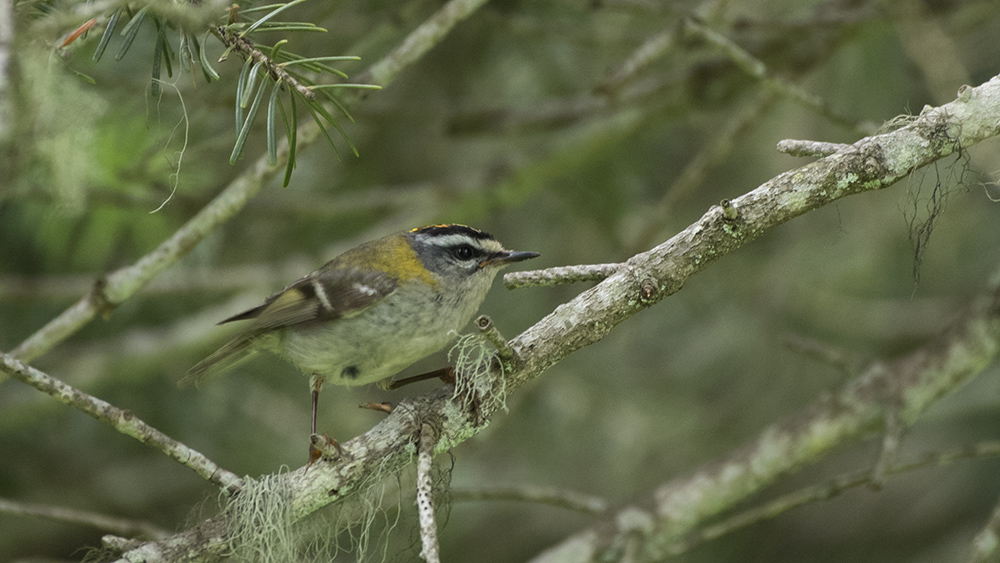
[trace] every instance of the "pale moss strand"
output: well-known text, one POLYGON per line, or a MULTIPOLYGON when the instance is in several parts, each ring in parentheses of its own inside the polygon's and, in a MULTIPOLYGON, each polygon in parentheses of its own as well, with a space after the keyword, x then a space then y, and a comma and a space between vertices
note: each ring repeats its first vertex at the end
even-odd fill
POLYGON ((499 365, 498 373, 494 377, 491 372, 494 354, 487 342, 486 338, 480 334, 466 334, 460 336, 448 354, 449 361, 455 356, 456 383, 453 398, 474 397, 480 402, 480 407, 490 412, 499 408, 507 412, 506 398, 507 392, 503 370, 503 366, 499 365))
POLYGON ((245 488, 225 505, 224 511, 230 524, 227 541, 231 551, 227 554, 235 560, 251 563, 319 563, 332 560, 341 552, 353 552, 357 561, 376 562, 388 560, 389 535, 399 522, 401 497, 397 496, 393 505, 396 515, 390 517, 384 503, 389 488, 383 463, 362 486, 363 491, 350 503, 333 507, 336 509, 317 512, 304 519, 296 520, 293 509, 293 485, 287 474, 266 475, 257 480, 247 478, 245 488), (380 532, 373 533, 380 514, 383 518, 380 532), (369 557, 374 539, 377 546, 375 556, 369 557), (341 545, 341 538, 346 532, 348 540, 347 545, 341 545))

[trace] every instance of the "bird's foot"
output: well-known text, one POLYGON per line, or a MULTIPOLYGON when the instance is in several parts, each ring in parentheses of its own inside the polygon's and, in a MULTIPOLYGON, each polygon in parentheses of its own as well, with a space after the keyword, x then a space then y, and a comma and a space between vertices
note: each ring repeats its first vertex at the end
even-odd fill
POLYGON ((325 435, 312 434, 310 437, 309 458, 307 468, 320 459, 332 459, 335 457, 341 457, 345 456, 345 452, 337 441, 325 435))

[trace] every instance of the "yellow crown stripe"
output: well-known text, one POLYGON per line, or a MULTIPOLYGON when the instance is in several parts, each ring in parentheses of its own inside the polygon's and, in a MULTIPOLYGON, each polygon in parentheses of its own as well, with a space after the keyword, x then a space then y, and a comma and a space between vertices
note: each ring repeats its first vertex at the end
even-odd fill
POLYGON ((477 229, 468 226, 463 224, 433 224, 414 228, 408 231, 412 233, 424 230, 436 228, 442 228, 457 227, 466 228, 476 232, 482 232, 477 229))

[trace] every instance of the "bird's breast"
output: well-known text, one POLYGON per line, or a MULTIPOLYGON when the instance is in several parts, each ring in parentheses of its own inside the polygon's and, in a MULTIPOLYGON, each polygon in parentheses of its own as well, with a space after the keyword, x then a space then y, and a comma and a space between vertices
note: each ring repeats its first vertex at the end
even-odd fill
POLYGON ((455 296, 422 283, 402 284, 396 291, 358 315, 312 326, 286 329, 281 342, 281 354, 305 373, 323 375, 329 383, 344 385, 361 385, 376 382, 392 376, 413 363, 444 348, 469 321, 480 303, 466 304, 455 296))

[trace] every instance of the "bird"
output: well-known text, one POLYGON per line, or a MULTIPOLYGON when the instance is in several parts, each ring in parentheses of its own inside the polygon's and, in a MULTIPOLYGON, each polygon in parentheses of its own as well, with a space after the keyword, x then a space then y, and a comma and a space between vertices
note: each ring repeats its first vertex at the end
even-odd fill
MULTIPOLYGON (((392 376, 417 361, 444 348, 471 319, 482 304, 497 273, 507 265, 541 256, 535 252, 508 250, 489 233, 461 224, 436 224, 411 229, 366 242, 335 257, 320 268, 266 298, 262 304, 222 320, 218 325, 248 320, 248 326, 230 341, 192 367, 182 383, 196 382, 231 370, 261 352, 274 352, 309 376, 311 395, 311 435, 315 436, 318 398, 324 383, 349 386, 391 381, 392 376)), ((310 445, 310 463, 318 454, 310 445)))

